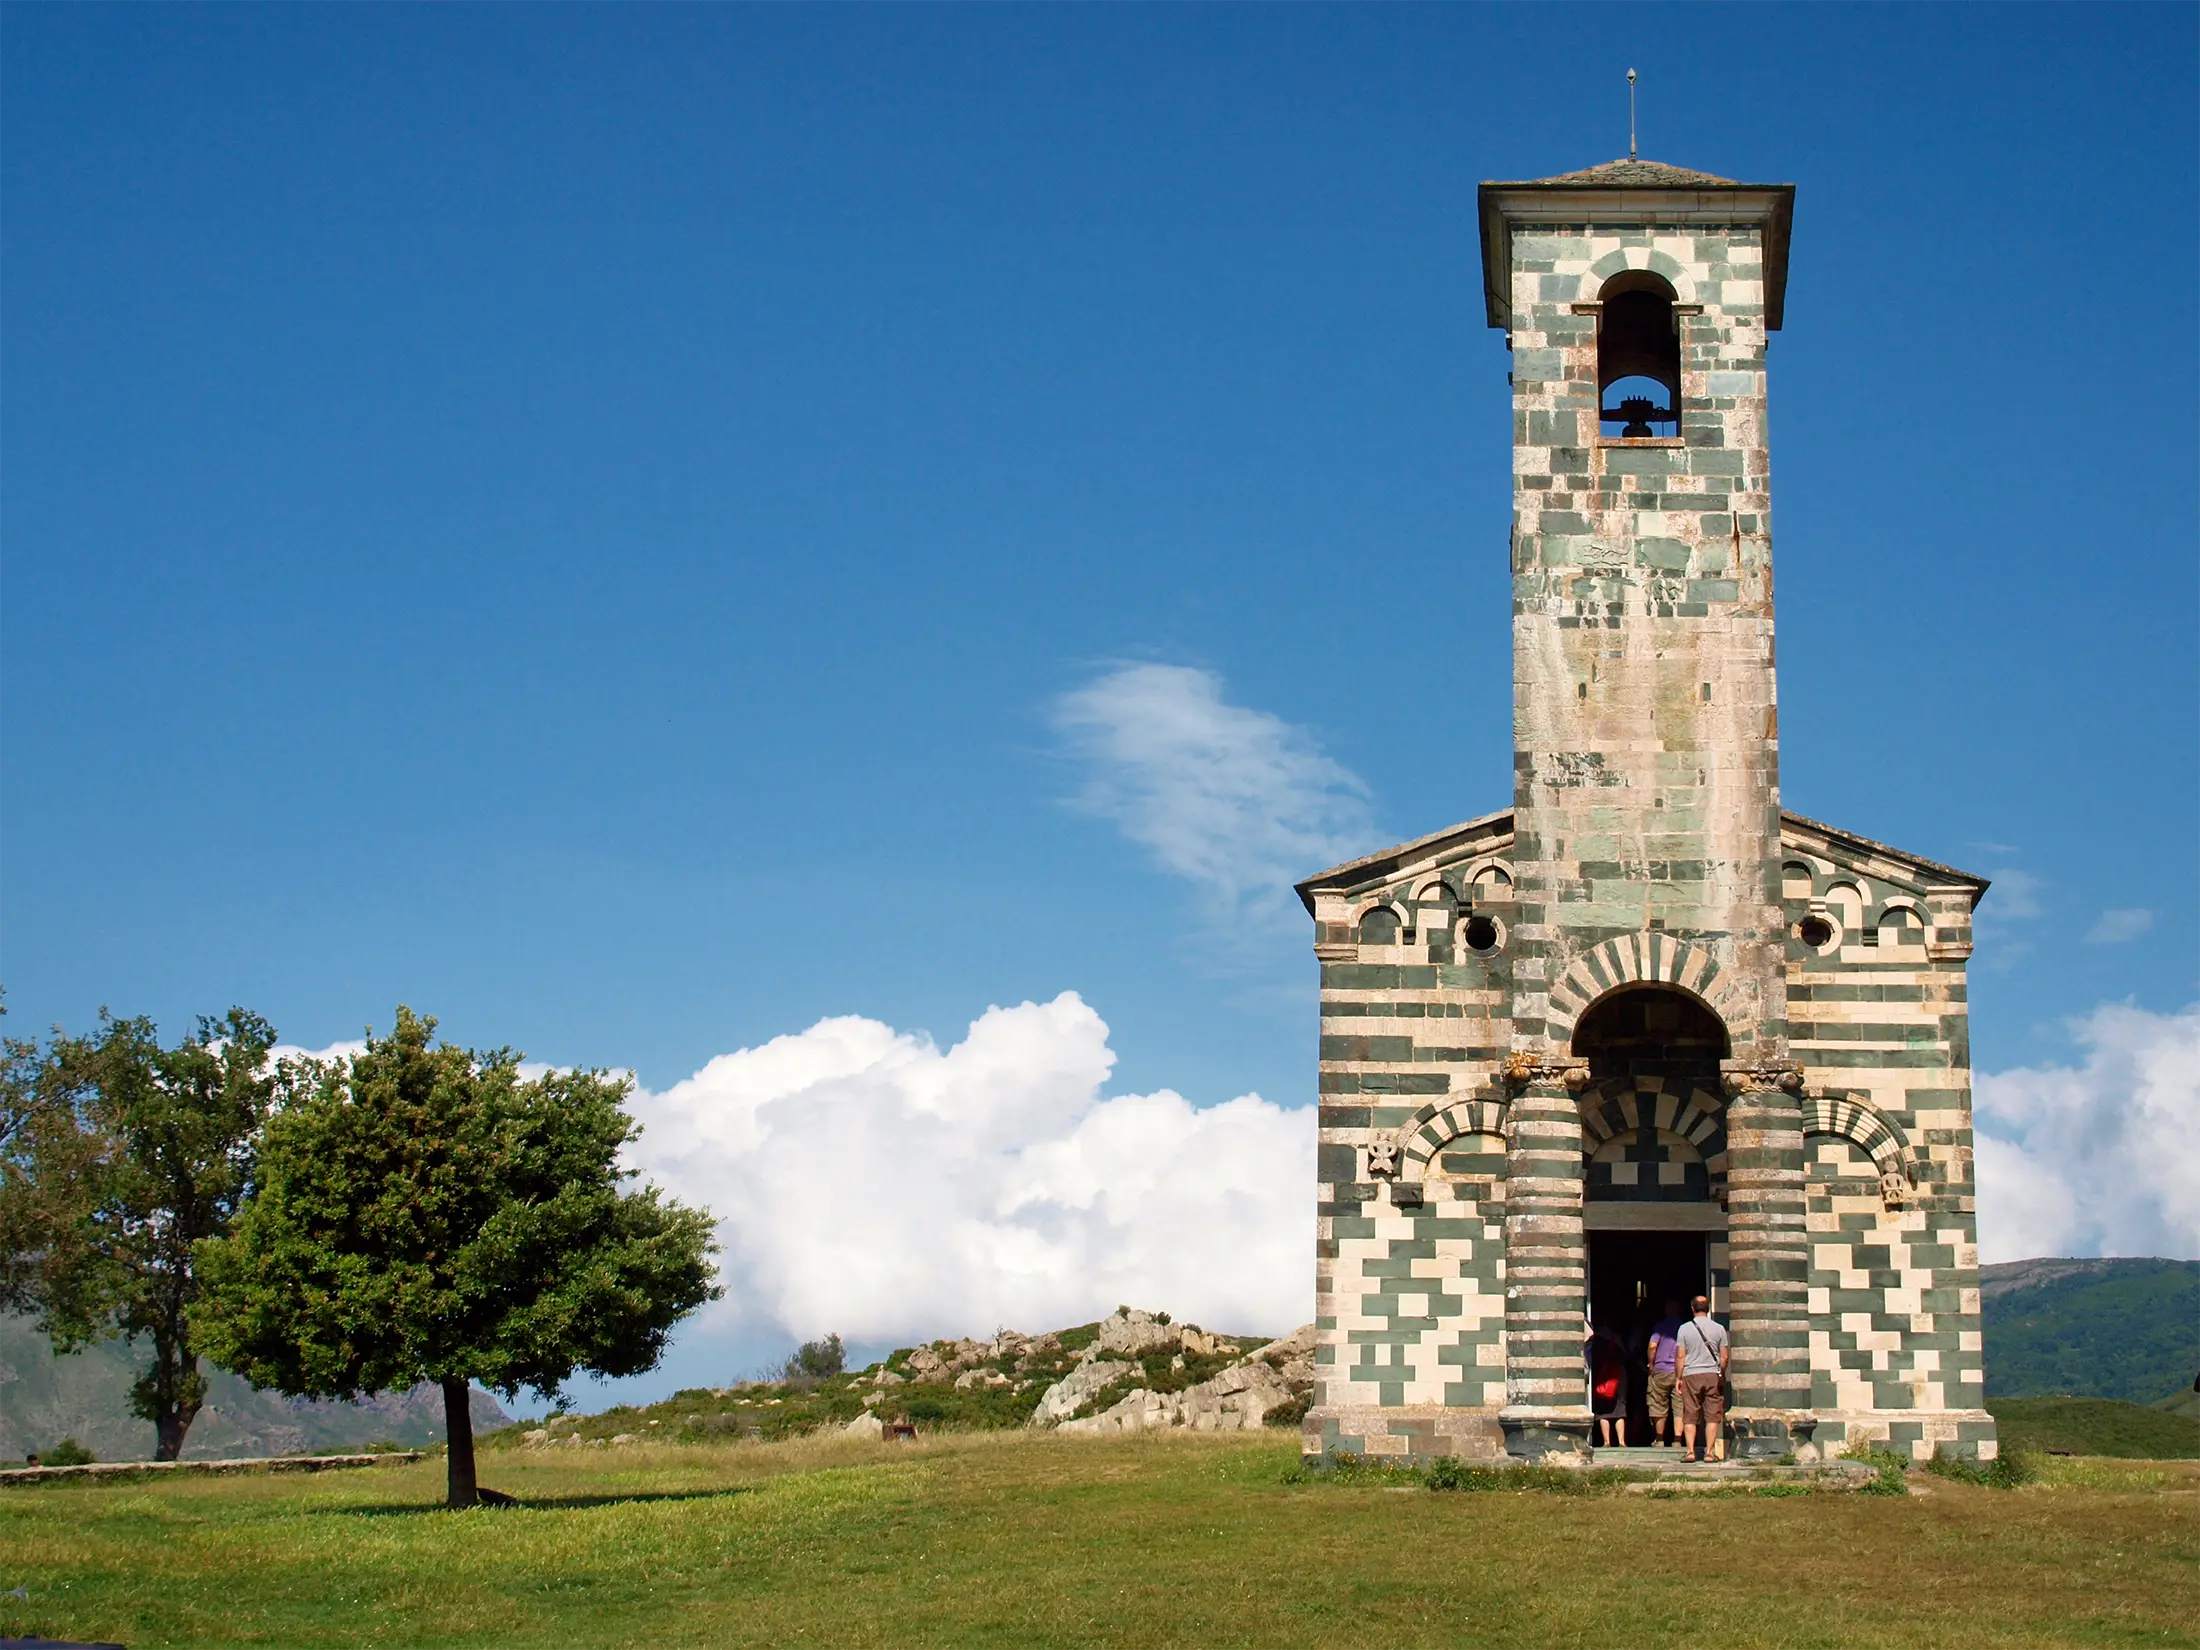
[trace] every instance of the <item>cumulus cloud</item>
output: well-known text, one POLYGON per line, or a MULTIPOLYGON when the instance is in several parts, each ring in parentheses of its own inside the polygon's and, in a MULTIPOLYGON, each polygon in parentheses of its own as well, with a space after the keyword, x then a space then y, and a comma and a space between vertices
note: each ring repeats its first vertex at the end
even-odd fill
POLYGON ((1085 1322, 1129 1301, 1216 1327, 1280 1333, 1308 1320, 1312 1306, 1313 1114, 1248 1095, 1202 1110, 1172 1091, 1104 1097, 1113 1058, 1104 1021, 1068 991, 1047 1003, 988 1009, 951 1048, 863 1017, 839 1017, 722 1057, 663 1093, 637 1092, 632 1109, 645 1128, 633 1164, 682 1198, 706 1205, 718 1216, 726 1297, 696 1326, 700 1334, 753 1338, 764 1327, 805 1339, 832 1330, 870 1344, 1085 1322))
POLYGON ((2085 936, 2089 944, 2122 944, 2138 939, 2153 927, 2154 911, 2146 908, 2111 908, 2103 911, 2085 936))
POLYGON ((2200 1004, 2175 1014, 2158 1014, 2128 1005, 2107 1004, 2076 1025, 2074 1034, 2087 1053, 2082 1067, 2043 1066, 1979 1075, 1974 1096, 1981 1254, 1987 1262, 2043 1255, 2152 1255, 2200 1259, 2200 1004))
POLYGON ((1266 712, 1226 702, 1220 677, 1211 671, 1155 663, 1125 663, 1055 702, 1053 727, 1087 774, 1075 804, 1113 822, 1167 871, 1197 884, 1218 922, 1235 923, 1256 912, 1282 914, 1289 885, 1312 872, 1380 845, 1363 780, 1322 752, 1311 733, 1266 712))

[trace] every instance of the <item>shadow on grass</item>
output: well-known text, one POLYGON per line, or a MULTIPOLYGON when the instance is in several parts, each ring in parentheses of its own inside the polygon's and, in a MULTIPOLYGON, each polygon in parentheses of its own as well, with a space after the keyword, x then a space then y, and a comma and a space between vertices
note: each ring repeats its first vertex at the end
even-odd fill
MULTIPOLYGON (((728 1498, 756 1492, 754 1486, 742 1485, 683 1491, 550 1495, 517 1499, 510 1508, 485 1506, 467 1510, 489 1515, 507 1511, 548 1510, 574 1510, 615 1505, 682 1502, 728 1498)), ((446 1513, 453 1510, 439 1502, 426 1504, 334 1507, 315 1509, 315 1516, 356 1517, 406 1517, 446 1513)))

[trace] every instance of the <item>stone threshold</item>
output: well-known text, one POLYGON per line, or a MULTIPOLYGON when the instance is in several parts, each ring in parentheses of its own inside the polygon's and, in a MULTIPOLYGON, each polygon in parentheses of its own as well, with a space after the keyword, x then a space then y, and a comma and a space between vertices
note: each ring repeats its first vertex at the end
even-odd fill
POLYGON ((1845 1461, 1787 1465, 1769 1461, 1732 1458, 1722 1462, 1697 1462, 1684 1459, 1679 1450, 1650 1447, 1597 1448, 1591 1452, 1591 1467, 1655 1473, 1655 1480, 1626 1486, 1632 1494, 1673 1489, 1708 1490, 1783 1485, 1807 1485, 1830 1489, 1853 1489, 1874 1481, 1876 1471, 1864 1463, 1845 1461))

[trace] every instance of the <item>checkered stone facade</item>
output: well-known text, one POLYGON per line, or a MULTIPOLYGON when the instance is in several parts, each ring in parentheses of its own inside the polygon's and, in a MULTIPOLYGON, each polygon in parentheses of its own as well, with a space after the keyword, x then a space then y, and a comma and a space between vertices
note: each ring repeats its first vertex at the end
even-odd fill
POLYGON ((1321 969, 1317 1392, 1305 1439, 1310 1453, 1499 1455, 1578 1447, 1588 1428, 1580 1355, 1591 1226, 1702 1231, 1716 1306, 1735 1332, 1736 1435, 1749 1452, 1774 1453, 1865 1439, 1991 1455, 1981 1391, 1964 971, 1981 880, 1782 811, 1779 805, 1765 337, 1781 323, 1790 191, 1629 162, 1536 183, 1483 188, 1486 303, 1513 351, 1514 806, 1334 869, 1301 884, 1321 969), (1615 993, 1651 990, 1691 999, 1724 1030, 1715 1075, 1590 1072, 1575 1033, 1615 993), (1606 303, 1624 293, 1654 292, 1672 319, 1675 436, 1611 435, 1600 421, 1606 303))

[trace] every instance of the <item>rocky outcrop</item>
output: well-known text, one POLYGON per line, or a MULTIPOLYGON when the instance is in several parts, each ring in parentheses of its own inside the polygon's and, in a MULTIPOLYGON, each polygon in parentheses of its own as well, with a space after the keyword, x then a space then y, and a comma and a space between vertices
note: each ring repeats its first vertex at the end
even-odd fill
POLYGON ((1315 1378, 1315 1356, 1318 1338, 1315 1324, 1308 1324, 1286 1337, 1267 1343, 1249 1355, 1250 1359, 1262 1362, 1274 1369, 1295 1393, 1310 1390, 1315 1378))
POLYGON ((1168 1353, 1172 1377, 1183 1380, 1190 1359, 1210 1360, 1229 1354, 1235 1344, 1191 1326, 1172 1325, 1159 1316, 1124 1308, 1104 1321, 1069 1373, 1046 1389, 1029 1423, 1074 1435, 1095 1435, 1175 1428, 1218 1431, 1247 1430, 1262 1426, 1270 1414, 1298 1403, 1313 1388, 1315 1333, 1312 1325, 1243 1355, 1206 1379, 1167 1392, 1136 1386, 1094 1415, 1078 1414, 1113 1387, 1145 1375, 1145 1359, 1168 1353))
POLYGON ((1096 1358, 1081 1362, 1065 1377, 1048 1388, 1040 1399, 1029 1424, 1035 1427, 1053 1426, 1065 1421, 1090 1400, 1121 1379, 1135 1374, 1140 1366, 1134 1363, 1117 1359, 1096 1358))
POLYGON ((1255 1430, 1264 1425, 1269 1412, 1290 1406, 1297 1396, 1272 1366, 1249 1356, 1209 1380, 1170 1394, 1137 1389, 1100 1414, 1062 1423, 1056 1430, 1069 1435, 1096 1435, 1176 1428, 1205 1431, 1255 1430))

